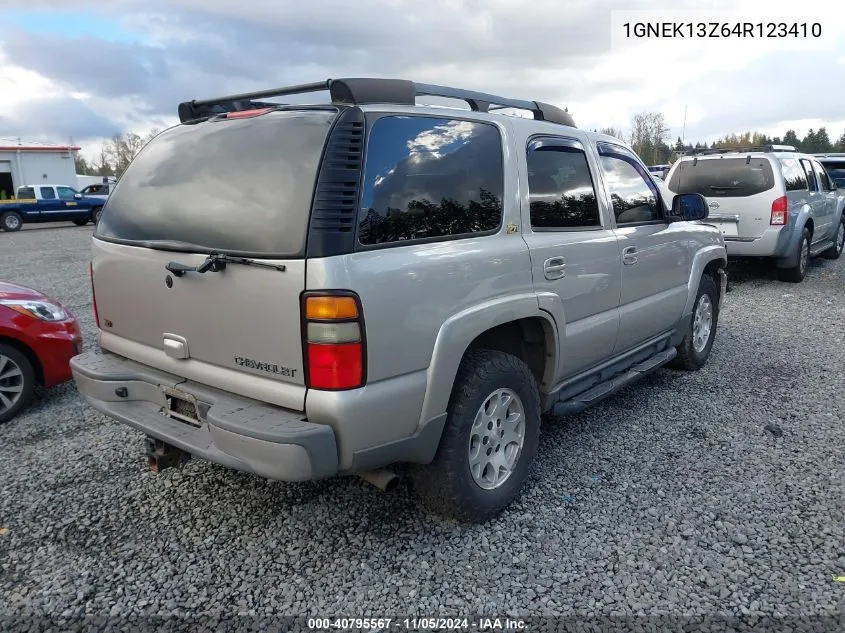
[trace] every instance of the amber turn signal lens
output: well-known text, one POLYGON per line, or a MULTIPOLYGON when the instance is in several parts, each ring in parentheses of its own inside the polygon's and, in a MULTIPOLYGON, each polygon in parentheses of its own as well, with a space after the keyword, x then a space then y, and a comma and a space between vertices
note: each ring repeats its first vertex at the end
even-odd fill
POLYGON ((307 319, 350 319, 359 317, 356 301, 352 297, 338 296, 312 296, 306 298, 306 303, 305 310, 307 319))

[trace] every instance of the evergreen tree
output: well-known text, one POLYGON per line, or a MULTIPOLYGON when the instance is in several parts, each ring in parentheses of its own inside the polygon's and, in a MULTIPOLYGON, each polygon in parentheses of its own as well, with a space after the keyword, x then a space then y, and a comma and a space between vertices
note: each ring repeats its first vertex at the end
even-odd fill
POLYGON ((800 149, 805 152, 812 153, 816 152, 817 142, 817 137, 816 132, 811 127, 808 132, 802 141, 800 149))
POLYGON ((816 134, 815 139, 816 143, 816 147, 813 151, 817 153, 831 152, 833 147, 827 131, 825 127, 821 127, 816 134))
POLYGON ((783 144, 792 146, 801 151, 801 143, 796 134, 794 130, 790 129, 786 133, 783 140, 783 144))

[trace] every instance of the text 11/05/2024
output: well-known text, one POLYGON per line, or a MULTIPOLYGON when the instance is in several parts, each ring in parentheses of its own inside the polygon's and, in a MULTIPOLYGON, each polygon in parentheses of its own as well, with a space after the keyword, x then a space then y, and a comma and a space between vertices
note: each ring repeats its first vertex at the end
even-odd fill
POLYGON ((623 27, 625 37, 630 39, 723 38, 774 39, 801 38, 820 38, 822 34, 822 25, 818 23, 746 22, 624 22, 623 27))
POLYGON ((527 630, 526 622, 521 619, 490 617, 475 618, 455 617, 366 618, 308 618, 307 625, 311 631, 385 631, 396 630, 419 631, 430 631, 515 632, 519 633, 527 630))

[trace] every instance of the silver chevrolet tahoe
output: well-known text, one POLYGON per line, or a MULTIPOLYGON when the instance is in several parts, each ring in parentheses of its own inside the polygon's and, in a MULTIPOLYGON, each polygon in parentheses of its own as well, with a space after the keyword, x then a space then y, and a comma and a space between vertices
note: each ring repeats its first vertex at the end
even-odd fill
POLYGON ((159 135, 140 152, 112 192, 94 236, 91 272, 100 350, 72 359, 77 388, 95 409, 148 435, 152 467, 173 465, 189 454, 270 479, 296 481, 356 473, 383 487, 395 474, 386 467, 404 463, 426 507, 465 521, 481 521, 510 504, 524 484, 537 451, 541 415, 577 412, 668 363, 689 371, 701 368, 709 356, 726 287, 726 250, 719 230, 700 221, 707 217, 706 201, 699 194, 676 195, 670 209, 638 156, 617 139, 578 129, 567 112, 547 104, 401 80, 345 79, 179 104, 180 124, 159 135), (324 104, 281 106, 268 98, 328 91, 324 104), (425 97, 461 100, 464 108, 416 104, 425 97), (533 118, 497 114, 498 107, 524 111, 533 118))

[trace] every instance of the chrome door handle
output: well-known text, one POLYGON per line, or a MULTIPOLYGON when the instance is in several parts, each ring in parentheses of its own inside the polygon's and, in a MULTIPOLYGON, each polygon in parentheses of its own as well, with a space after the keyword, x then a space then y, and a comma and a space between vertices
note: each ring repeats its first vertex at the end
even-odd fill
POLYGON ((638 260, 636 247, 626 247, 628 248, 623 249, 622 254, 622 260, 624 265, 631 265, 636 264, 638 260))
POLYGON ((547 259, 544 263, 544 272, 546 279, 557 279, 565 277, 565 271, 566 265, 564 257, 554 257, 547 259))

